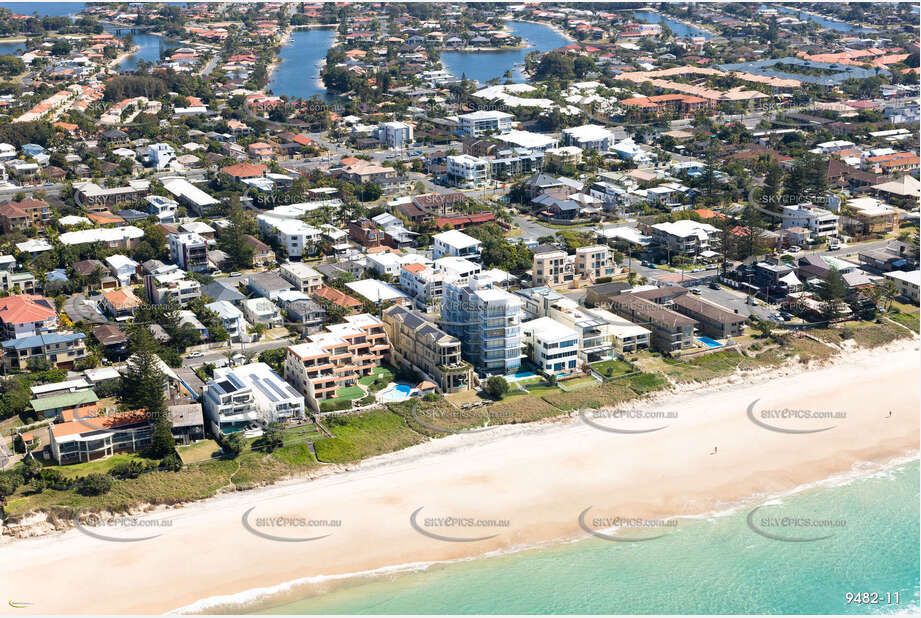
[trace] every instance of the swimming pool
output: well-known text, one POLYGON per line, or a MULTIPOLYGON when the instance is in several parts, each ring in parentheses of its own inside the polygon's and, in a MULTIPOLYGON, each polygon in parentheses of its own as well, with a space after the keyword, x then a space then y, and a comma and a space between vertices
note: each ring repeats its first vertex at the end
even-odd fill
POLYGON ((697 337, 698 340, 706 345, 711 348, 721 347, 723 345, 709 337, 697 337))
POLYGON ((507 381, 516 381, 536 377, 536 373, 529 371, 520 371, 513 374, 510 374, 505 377, 507 381))
POLYGON ((379 400, 387 402, 396 402, 403 401, 409 398, 413 388, 408 384, 397 384, 384 390, 379 395, 379 400))

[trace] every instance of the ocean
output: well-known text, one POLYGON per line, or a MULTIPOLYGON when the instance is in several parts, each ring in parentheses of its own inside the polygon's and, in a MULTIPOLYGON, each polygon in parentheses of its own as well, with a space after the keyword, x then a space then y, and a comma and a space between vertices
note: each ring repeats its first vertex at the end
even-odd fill
POLYGON ((233 606, 204 601, 185 610, 296 614, 481 614, 600 613, 631 614, 846 614, 919 612, 919 464, 917 458, 883 469, 867 467, 781 496, 728 509, 721 513, 687 520, 661 538, 649 542, 625 543, 593 538, 447 564, 407 566, 349 578, 314 578, 273 589, 235 595, 233 606), (859 599, 867 592, 872 604, 848 602, 849 597, 859 599))

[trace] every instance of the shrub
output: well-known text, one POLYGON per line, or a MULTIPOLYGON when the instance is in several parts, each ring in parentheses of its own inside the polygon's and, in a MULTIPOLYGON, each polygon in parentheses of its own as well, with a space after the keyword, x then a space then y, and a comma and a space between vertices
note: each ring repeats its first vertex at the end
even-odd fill
POLYGON ((93 496, 105 494, 112 489, 113 481, 111 477, 107 475, 98 473, 92 473, 82 478, 78 481, 78 492, 87 496, 93 496))
POLYGON ((423 401, 428 402, 435 402, 439 400, 439 396, 437 394, 433 393, 428 393, 423 396, 423 401))
POLYGON ((165 456, 160 462, 160 467, 168 471, 177 472, 182 469, 183 463, 178 453, 174 452, 165 456))
POLYGON ((114 466, 108 472, 110 476, 121 479, 128 478, 136 478, 141 474, 145 472, 146 468, 145 464, 136 459, 120 463, 114 466))

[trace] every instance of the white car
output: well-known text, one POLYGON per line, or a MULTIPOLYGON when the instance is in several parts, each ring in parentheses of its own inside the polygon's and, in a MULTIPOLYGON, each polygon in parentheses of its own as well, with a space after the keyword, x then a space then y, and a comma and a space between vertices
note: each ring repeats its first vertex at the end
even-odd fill
POLYGON ((187 359, 200 358, 204 356, 204 352, 190 352, 186 357, 187 359))

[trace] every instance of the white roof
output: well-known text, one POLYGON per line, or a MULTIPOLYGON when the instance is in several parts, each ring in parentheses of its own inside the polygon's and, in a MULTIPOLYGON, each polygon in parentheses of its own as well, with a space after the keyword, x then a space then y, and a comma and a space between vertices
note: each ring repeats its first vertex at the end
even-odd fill
POLYGON ((361 296, 373 302, 382 302, 401 299, 407 299, 410 297, 398 289, 384 282, 374 279, 366 279, 358 281, 346 283, 346 286, 361 296))
POLYGON ((120 254, 116 254, 105 258, 105 262, 117 270, 123 267, 137 268, 138 263, 129 257, 120 254))
POLYGON ((461 249, 480 245, 482 242, 474 238, 457 230, 451 230, 433 235, 433 239, 442 243, 448 245, 457 249, 461 249))
POLYGON ((321 274, 309 265, 302 262, 289 262, 282 265, 284 269, 292 273, 299 278, 321 277, 321 274))
POLYGON ((507 113, 495 110, 481 110, 459 116, 459 118, 473 121, 480 120, 498 119, 513 118, 512 114, 507 113))
POLYGON ((202 207, 219 204, 219 201, 183 178, 179 177, 168 177, 160 180, 166 190, 178 198, 184 198, 191 202, 197 206, 202 207))
POLYGON ((901 271, 894 271, 884 274, 887 278, 900 280, 915 286, 921 286, 921 270, 916 270, 907 272, 901 271))
POLYGON ((228 301, 220 300, 205 305, 207 309, 213 311, 222 319, 234 319, 243 317, 242 311, 234 305, 228 301))
POLYGON ((711 225, 687 219, 688 220, 680 220, 673 222, 665 222, 653 225, 652 227, 678 237, 684 237, 695 236, 699 238, 706 238, 710 234, 715 233, 719 230, 711 225))
POLYGON ((566 129, 564 129, 563 133, 581 142, 588 141, 596 141, 613 138, 613 134, 609 130, 604 127, 599 125, 590 124, 566 129))
POLYGON ((61 243, 67 245, 73 245, 96 242, 121 242, 125 240, 137 239, 144 237, 144 232, 140 228, 133 226, 122 226, 124 227, 106 228, 100 228, 63 233, 58 237, 61 243))
POLYGON ((496 137, 498 140, 525 148, 545 148, 555 143, 559 140, 551 136, 527 131, 512 130, 496 137))
POLYGON ((63 225, 68 226, 83 224, 92 224, 88 218, 80 216, 72 215, 67 215, 59 219, 59 223, 63 225))
POLYGON ((541 317, 536 319, 521 323, 522 332, 527 333, 531 333, 540 340, 551 342, 569 339, 578 339, 578 333, 569 327, 549 317, 541 317))
POLYGON ((203 222, 197 221, 193 221, 191 222, 180 224, 180 229, 190 233, 203 234, 216 232, 214 228, 203 222))

